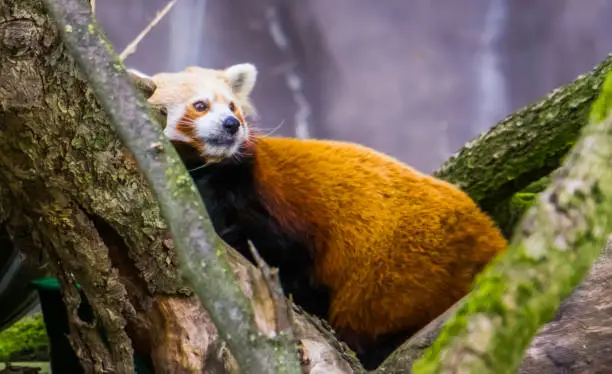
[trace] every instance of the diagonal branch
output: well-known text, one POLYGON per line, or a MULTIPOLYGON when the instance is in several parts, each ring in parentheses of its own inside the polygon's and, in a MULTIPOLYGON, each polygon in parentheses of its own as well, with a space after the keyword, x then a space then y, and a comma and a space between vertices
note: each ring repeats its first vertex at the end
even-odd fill
MULTIPOLYGON (((436 175, 461 186, 466 192, 487 209, 508 236, 513 233, 516 220, 522 216, 539 191, 543 190, 547 183, 548 176, 539 180, 545 172, 538 165, 538 154, 547 154, 551 156, 552 165, 558 165, 567 153, 567 146, 561 146, 565 151, 559 149, 561 144, 575 144, 581 130, 588 122, 588 115, 591 105, 596 99, 607 73, 612 71, 612 56, 609 56, 591 71, 578 77, 575 81, 564 87, 558 88, 538 102, 528 106, 510 115, 487 132, 466 144, 457 154, 452 157, 437 171, 436 175), (541 113, 573 113, 573 116, 545 116, 541 113), (522 153, 513 151, 517 144, 521 144, 522 153), (486 173, 489 167, 496 170, 495 174, 486 173), (521 160, 525 163, 517 169, 517 160, 521 160), (515 193, 525 191, 525 185, 529 185, 529 193, 515 193), (563 135, 555 135, 554 129, 558 130, 563 135), (497 157, 492 158, 493 151, 497 152, 497 157), (535 120, 525 122, 529 117, 535 120), (512 199, 505 199, 510 195, 512 199)), ((467 297, 466 296, 420 331, 414 335, 389 357, 380 368, 380 373, 409 373, 411 366, 436 339, 447 319, 451 318, 467 297)))
POLYGON ((164 8, 158 12, 151 22, 140 32, 132 42, 130 42, 120 54, 119 57, 124 61, 127 57, 135 52, 138 45, 143 38, 152 30, 155 25, 157 25, 172 8, 175 4, 177 0, 172 0, 168 2, 164 8))
POLYGON ((103 35, 87 4, 80 0, 45 0, 60 29, 65 42, 99 100, 113 127, 123 142, 130 150, 151 186, 160 204, 161 211, 172 233, 183 276, 193 288, 210 315, 224 341, 228 344, 242 371, 246 373, 301 373, 292 331, 286 330, 276 336, 265 336, 257 330, 249 301, 241 291, 225 257, 224 243, 215 233, 205 208, 189 176, 174 149, 149 117, 146 103, 130 82, 121 61, 103 35))
POLYGON ((562 300, 571 293, 599 257, 612 227, 612 169, 608 166, 612 155, 612 72, 605 81, 601 98, 594 105, 590 123, 583 130, 579 141, 569 154, 563 166, 554 174, 550 185, 541 195, 520 224, 507 252, 495 261, 478 279, 473 290, 452 318, 445 326, 435 343, 413 367, 413 373, 514 373, 521 362, 525 350, 540 327, 551 319, 562 300))
POLYGON ((609 55, 605 60, 589 72, 582 75, 565 87, 558 88, 541 100, 510 115, 487 132, 470 141, 455 155, 445 162, 435 175, 457 185, 469 194, 485 210, 490 213, 497 204, 523 189, 533 182, 550 173, 558 167, 569 150, 576 142, 583 126, 587 123, 590 108, 597 95, 606 74, 612 70, 612 55, 609 55))

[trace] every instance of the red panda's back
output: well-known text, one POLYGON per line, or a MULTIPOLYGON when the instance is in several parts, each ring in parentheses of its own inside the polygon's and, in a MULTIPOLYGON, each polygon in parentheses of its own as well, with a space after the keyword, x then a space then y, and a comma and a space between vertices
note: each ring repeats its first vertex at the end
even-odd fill
POLYGON ((268 209, 283 226, 311 237, 315 258, 316 279, 331 288, 330 322, 338 331, 370 337, 403 330, 416 330, 444 311, 467 292, 475 274, 498 253, 505 249, 507 243, 490 218, 486 216, 466 194, 448 183, 420 173, 392 158, 362 146, 344 142, 271 138, 257 139, 255 173, 258 189, 268 209))

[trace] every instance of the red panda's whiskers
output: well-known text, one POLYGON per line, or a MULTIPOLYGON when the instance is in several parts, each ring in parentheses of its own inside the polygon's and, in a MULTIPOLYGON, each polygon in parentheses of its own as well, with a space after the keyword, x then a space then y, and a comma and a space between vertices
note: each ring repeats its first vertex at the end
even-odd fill
POLYGON ((243 149, 239 149, 239 150, 235 152, 232 156, 238 161, 242 161, 241 159, 245 157, 253 156, 253 154, 243 149))
POLYGON ((242 155, 239 153, 237 152, 233 154, 232 157, 236 162, 240 163, 242 160, 242 155))
POLYGON ((254 156, 254 152, 251 151, 247 148, 242 146, 241 148, 232 155, 236 161, 240 162, 244 158, 252 157, 254 156))
POLYGON ((255 132, 250 135, 250 136, 252 140, 253 141, 255 142, 265 137, 261 134, 257 132, 255 132))
MULTIPOLYGON (((266 134, 260 134, 259 137, 265 137, 269 136, 273 134, 277 131, 285 124, 285 120, 282 120, 279 125, 273 128, 266 134)), ((269 129, 259 127, 257 126, 251 126, 251 128, 259 133, 267 131, 269 129)))
POLYGON ((191 169, 187 169, 188 172, 191 172, 199 170, 209 165, 207 164, 209 163, 205 163, 197 167, 191 169))

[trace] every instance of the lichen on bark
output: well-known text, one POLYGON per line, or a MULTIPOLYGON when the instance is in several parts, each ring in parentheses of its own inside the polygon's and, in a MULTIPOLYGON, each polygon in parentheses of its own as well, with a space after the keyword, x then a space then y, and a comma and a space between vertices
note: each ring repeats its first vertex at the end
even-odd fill
MULTIPOLYGON (((103 365, 110 370, 116 367, 129 372, 126 343, 130 340, 136 351, 152 354, 156 370, 167 372, 186 370, 197 371, 216 358, 204 349, 219 342, 196 298, 180 295, 186 292, 175 272, 176 259, 157 205, 142 176, 116 137, 91 90, 57 37, 57 29, 50 24, 40 0, 0 0, 0 90, 0 218, 9 223, 14 241, 30 259, 45 253, 54 273, 59 276, 70 313, 81 303, 74 283, 81 282, 93 309, 107 308, 96 322, 109 328, 116 347, 114 352, 102 344, 93 326, 74 319, 71 336, 90 372, 99 372, 103 365), (77 227, 89 232, 93 226, 99 235, 76 239, 77 227), (152 347, 149 341, 160 339, 152 347), (141 326, 156 326, 152 330, 141 326)), ((586 110, 601 85, 603 73, 610 70, 609 58, 592 72, 538 104, 529 107, 503 122, 489 134, 480 137, 447 163, 438 175, 460 185, 486 207, 493 207, 557 165, 586 122, 586 110), (539 154, 542 149, 551 149, 553 163, 543 168, 539 154), (507 181, 517 175, 518 164, 511 162, 519 152, 526 171, 513 181, 507 181), (505 149, 494 160, 490 159, 490 149, 505 149), (556 151, 557 140, 566 145, 556 151), (554 128, 566 135, 553 135, 554 128), (560 117, 546 115, 557 112, 560 117)), ((312 360, 312 368, 338 352, 317 342, 317 327, 308 320, 299 325, 298 334, 306 342, 315 342, 307 350, 320 352, 320 361, 312 360)), ((345 354, 336 366, 342 372, 351 372, 345 362, 351 362, 353 373, 361 369, 345 354)), ((397 365, 401 370, 384 372, 410 372, 409 365, 397 365)), ((334 341, 332 347, 342 351, 334 341)))
POLYGON ((478 278, 472 291, 463 304, 445 326, 436 341, 413 366, 412 373, 512 373, 516 371, 525 350, 540 326, 549 321, 564 298, 570 294, 600 255, 612 226, 612 170, 608 165, 612 155, 612 114, 609 97, 612 92, 612 74, 609 74, 601 98, 593 108, 598 112, 589 117, 594 121, 583 129, 579 142, 571 151, 561 168, 553 174, 549 187, 541 194, 521 222, 507 252, 495 260, 478 278), (607 113, 607 118, 601 121, 602 113, 607 113))
POLYGON ((199 297, 215 325, 222 340, 228 345, 242 372, 247 373, 300 373, 301 368, 291 326, 287 324, 268 333, 258 329, 250 299, 245 296, 226 258, 228 247, 216 234, 211 221, 194 184, 172 145, 164 135, 159 125, 152 122, 149 108, 143 97, 131 83, 121 61, 101 31, 87 5, 82 0, 45 0, 46 4, 60 31, 63 41, 92 89, 115 132, 129 149, 152 189, 172 234, 175 250, 179 257, 179 266, 184 278, 199 297))
POLYGON ((587 123, 592 103, 597 97, 606 74, 612 70, 612 55, 609 55, 605 60, 589 72, 582 75, 570 84, 555 90, 541 100, 510 115, 487 132, 482 134, 466 144, 458 153, 445 162, 435 175, 457 185, 468 193, 485 211, 490 212, 501 202, 507 199, 533 182, 549 174, 561 164, 563 157, 575 143, 583 126, 587 123))
MULTIPOLYGON (((131 349, 132 342, 137 352, 147 354, 158 346, 172 344, 170 336, 156 336, 159 330, 148 331, 137 326, 163 324, 168 319, 159 312, 160 306, 154 297, 158 294, 174 295, 176 302, 199 307, 198 300, 181 295, 187 292, 176 271, 176 255, 165 244, 168 234, 157 204, 150 191, 142 188, 146 182, 108 124, 106 116, 59 39, 57 29, 48 17, 40 0, 0 0, 0 153, 0 198, 3 214, 14 243, 31 263, 42 256, 45 268, 60 279, 62 293, 72 320, 71 340, 87 372, 98 372, 102 369, 132 373, 131 349), (89 303, 97 313, 95 324, 106 328, 111 348, 101 343, 97 330, 77 318, 74 312, 81 302, 75 287, 77 282, 81 284, 89 303)), ((176 313, 167 318, 180 318, 176 313)))

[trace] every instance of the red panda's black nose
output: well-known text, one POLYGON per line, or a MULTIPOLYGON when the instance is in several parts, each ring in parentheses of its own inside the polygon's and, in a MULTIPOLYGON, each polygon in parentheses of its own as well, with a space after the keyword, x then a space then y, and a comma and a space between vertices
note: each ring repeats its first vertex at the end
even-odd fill
POLYGON ((223 121, 222 125, 225 131, 232 135, 234 135, 238 130, 240 126, 240 123, 236 117, 232 116, 229 117, 228 117, 223 121))

